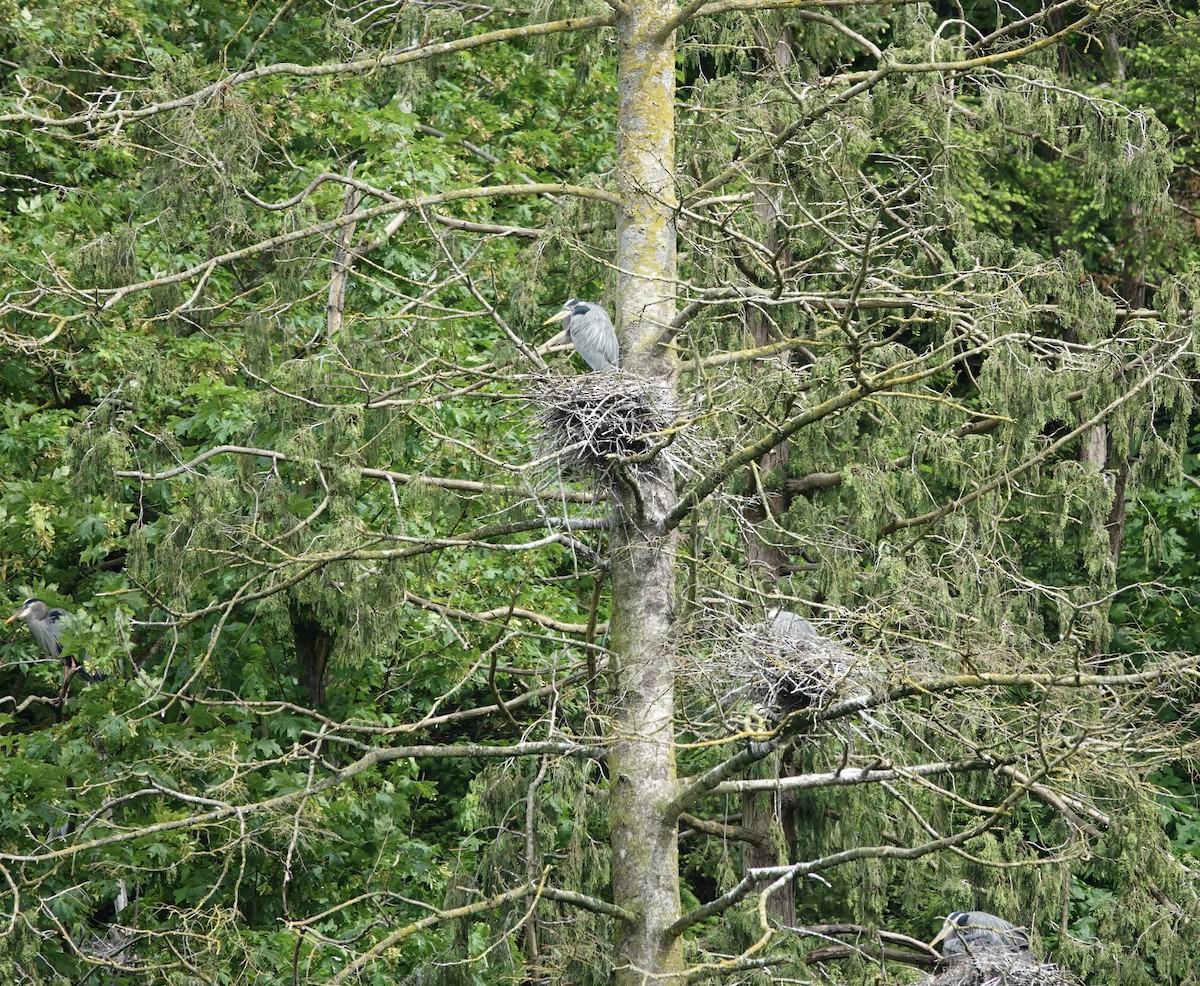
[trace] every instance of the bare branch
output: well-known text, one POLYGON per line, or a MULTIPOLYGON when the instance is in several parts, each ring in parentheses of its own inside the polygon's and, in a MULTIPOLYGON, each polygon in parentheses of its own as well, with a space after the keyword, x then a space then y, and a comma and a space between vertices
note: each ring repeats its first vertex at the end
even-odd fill
MULTIPOLYGON (((357 470, 362 476, 407 485, 427 485, 443 489, 474 493, 505 493, 520 497, 535 496, 554 501, 581 503, 594 502, 597 495, 568 489, 531 493, 515 486, 412 474, 364 467, 357 470)), ((123 470, 114 472, 115 476, 150 482, 159 482, 192 472, 204 462, 216 456, 226 454, 265 458, 278 462, 291 462, 313 465, 306 460, 268 449, 229 445, 220 445, 204 451, 185 463, 159 472, 147 472, 139 470, 123 470)), ((332 469, 329 464, 318 464, 322 469, 332 469)))
POLYGON ((52 117, 23 111, 0 114, 0 123, 29 123, 44 127, 61 128, 90 127, 94 135, 100 123, 120 129, 132 122, 201 103, 256 80, 281 75, 309 78, 366 73, 488 45, 607 27, 615 22, 610 14, 512 27, 438 43, 426 44, 394 54, 348 62, 307 65, 296 63, 277 63, 235 73, 185 96, 139 108, 92 109, 72 116, 52 117))
POLYGON ((981 759, 972 759, 915 765, 911 767, 884 766, 861 768, 849 768, 816 774, 794 775, 768 779, 752 779, 722 782, 709 789, 710 794, 727 794, 758 791, 810 790, 831 787, 853 786, 932 775, 998 770, 1003 762, 981 759))

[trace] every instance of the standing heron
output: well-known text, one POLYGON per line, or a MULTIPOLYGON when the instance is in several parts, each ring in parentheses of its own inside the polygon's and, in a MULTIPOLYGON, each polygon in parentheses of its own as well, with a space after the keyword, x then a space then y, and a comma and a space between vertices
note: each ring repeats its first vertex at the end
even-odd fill
POLYGON ((942 949, 944 957, 952 964, 967 960, 981 953, 992 955, 1006 954, 1031 958, 1028 937, 1021 928, 988 912, 978 911, 954 911, 947 916, 941 930, 930 944, 934 946, 944 941, 942 949))
POLYGON ((619 345, 615 330, 607 313, 598 304, 572 299, 567 301, 561 310, 545 321, 544 325, 566 320, 564 333, 591 369, 597 371, 616 369, 619 356, 619 345))
MULTIPOLYGON (((20 609, 4 621, 4 626, 19 618, 24 618, 32 634, 45 653, 54 658, 60 658, 62 649, 58 639, 62 620, 69 614, 61 608, 50 608, 43 600, 36 598, 28 598, 22 605, 20 609)), ((100 680, 105 676, 87 671, 82 662, 72 657, 62 658, 64 664, 68 670, 77 669, 79 674, 85 681, 92 682, 100 680)))

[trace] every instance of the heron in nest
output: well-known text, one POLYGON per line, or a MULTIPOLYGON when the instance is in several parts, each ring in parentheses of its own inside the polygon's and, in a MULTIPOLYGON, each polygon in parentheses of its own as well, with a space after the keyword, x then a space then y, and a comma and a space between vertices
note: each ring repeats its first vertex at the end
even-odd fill
POLYGON ((606 371, 617 368, 619 356, 619 346, 617 336, 611 320, 603 308, 597 304, 570 298, 559 312, 547 319, 543 324, 547 325, 565 320, 564 335, 593 371, 606 371))
POLYGON ((936 946, 941 942, 943 955, 951 965, 968 960, 982 952, 1032 958, 1027 934, 1019 927, 995 915, 981 911, 955 911, 946 916, 942 929, 930 944, 936 946))

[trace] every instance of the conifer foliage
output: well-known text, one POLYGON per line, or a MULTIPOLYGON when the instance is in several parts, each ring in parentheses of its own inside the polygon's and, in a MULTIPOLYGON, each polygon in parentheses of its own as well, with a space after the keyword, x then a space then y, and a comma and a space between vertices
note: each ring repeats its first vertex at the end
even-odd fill
POLYGON ((1160 626, 1189 616, 1153 574, 1179 553, 1137 515, 1138 565, 1128 562, 1127 510, 1181 484, 1190 449, 1196 367, 1196 231, 1188 216, 1188 152, 1166 65, 1186 62, 1192 14, 1124 1, 987 6, 739 0, 540 2, 523 9, 468 3, 120 3, 16 6, 0 22, 0 253, 1 563, 9 602, 36 596, 73 613, 59 641, 107 677, 67 682, 16 621, 0 636, 0 968, 18 983, 597 983, 950 981, 927 944, 950 911, 988 910, 1027 930, 1033 956, 1062 980, 1119 986, 1196 983, 1200 901, 1178 799, 1194 798, 1196 654, 1160 626), (621 337, 620 372, 584 376, 569 352, 547 351, 541 322, 569 296, 602 299, 621 337))

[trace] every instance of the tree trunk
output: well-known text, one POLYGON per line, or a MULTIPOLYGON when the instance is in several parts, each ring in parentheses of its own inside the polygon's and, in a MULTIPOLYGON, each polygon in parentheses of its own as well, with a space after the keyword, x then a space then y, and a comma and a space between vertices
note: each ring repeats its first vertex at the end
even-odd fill
MULTIPOLYGON (((1130 466, 1130 460, 1113 461, 1109 431, 1107 424, 1099 424, 1081 438, 1080 460, 1093 466, 1102 473, 1108 473, 1113 489, 1113 501, 1106 522, 1113 570, 1119 566, 1127 504, 1125 498, 1130 466)), ((1125 245, 1126 255, 1118 290, 1127 308, 1132 311, 1145 307, 1147 300, 1147 283, 1144 259, 1146 236, 1146 223, 1143 211, 1134 205, 1125 210, 1124 218, 1129 234, 1125 245)))
MULTIPOLYGON (((743 869, 747 870, 796 862, 795 837, 795 792, 781 791, 774 793, 748 792, 742 795, 742 826, 759 838, 745 843, 743 851, 743 869)), ((777 925, 787 927, 796 925, 794 882, 790 882, 770 895, 766 910, 768 915, 777 925)), ((790 773, 790 765, 785 764, 780 770, 781 776, 790 773)), ((771 881, 767 880, 762 886, 763 890, 771 881)))
MULTIPOLYGON (((652 982, 664 986, 682 981, 683 956, 680 940, 665 933, 680 915, 676 819, 665 810, 676 792, 672 631, 675 608, 675 532, 663 531, 663 520, 675 500, 674 479, 662 459, 627 470, 617 487, 611 543, 612 612, 610 646, 614 654, 616 697, 610 760, 614 903, 638 915, 636 919, 618 924, 615 944, 617 985, 652 982)), ((623 199, 617 220, 618 320, 625 369, 637 376, 655 399, 672 400, 675 383, 674 357, 662 345, 675 313, 674 36, 656 37, 675 11, 674 0, 628 0, 618 23, 618 189, 623 199)))
MULTIPOLYGON (((760 457, 748 470, 749 488, 753 494, 746 510, 746 560, 756 585, 769 592, 791 562, 786 549, 778 544, 775 520, 783 516, 790 507, 791 495, 784 485, 790 457, 788 443, 784 441, 760 457)), ((748 257, 748 266, 764 271, 759 287, 774 289, 781 287, 777 274, 791 269, 791 252, 780 232, 783 227, 781 200, 784 191, 771 179, 769 165, 753 189, 753 208, 763 227, 762 244, 774 262, 767 266, 762 257, 748 257)), ((786 26, 774 37, 761 22, 754 29, 757 47, 754 54, 757 75, 780 77, 792 62, 793 36, 786 26)), ((745 309, 746 329, 757 347, 778 341, 778 332, 760 305, 748 304, 745 309)), ((792 360, 792 353, 784 352, 776 358, 786 367, 792 360)), ((785 124, 778 123, 776 129, 781 132, 785 124)))
POLYGON ((290 609, 290 616, 297 662, 298 678, 310 704, 315 710, 323 707, 325 696, 325 673, 328 658, 334 642, 334 636, 326 631, 306 608, 294 603, 290 609))
MULTIPOLYGON (((777 539, 775 520, 783 515, 790 506, 790 495, 783 486, 789 462, 789 446, 785 441, 759 458, 750 469, 750 489, 754 495, 746 509, 747 530, 745 546, 747 563, 755 583, 769 592, 790 562, 787 552, 771 538, 777 539), (763 495, 758 497, 758 483, 763 495)), ((764 244, 770 252, 778 254, 778 263, 785 268, 788 263, 787 251, 781 248, 778 230, 781 212, 769 188, 757 187, 754 193, 754 210, 765 226, 764 244)), ((763 346, 775 341, 778 335, 760 307, 747 304, 745 325, 756 346, 763 346)), ((790 363, 790 354, 784 353, 777 358, 785 365, 790 363)))
MULTIPOLYGON (((746 509, 745 558, 755 584, 767 593, 774 591, 775 585, 792 560, 778 541, 777 522, 790 507, 791 495, 784 485, 791 452, 786 441, 765 453, 749 468, 752 497, 746 509)), ((743 871, 795 861, 794 793, 782 791, 775 795, 749 792, 742 795, 742 824, 758 838, 745 844, 743 852, 743 871), (776 832, 781 833, 786 852, 781 854, 776 832)), ((776 269, 786 271, 791 267, 791 254, 780 234, 781 222, 780 191, 764 176, 754 190, 753 208, 763 225, 763 245, 775 259, 776 269)), ((789 29, 783 28, 778 37, 772 37, 761 23, 755 27, 755 39, 759 47, 758 73, 777 75, 791 63, 793 38, 789 29)), ((781 926, 796 925, 794 883, 789 883, 769 897, 766 913, 781 926)), ((756 346, 764 346, 778 339, 777 331, 760 306, 746 305, 746 328, 756 346)), ((777 357, 785 366, 791 362, 791 354, 784 352, 777 357)))

